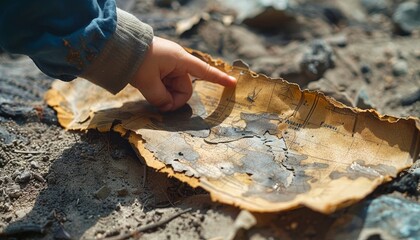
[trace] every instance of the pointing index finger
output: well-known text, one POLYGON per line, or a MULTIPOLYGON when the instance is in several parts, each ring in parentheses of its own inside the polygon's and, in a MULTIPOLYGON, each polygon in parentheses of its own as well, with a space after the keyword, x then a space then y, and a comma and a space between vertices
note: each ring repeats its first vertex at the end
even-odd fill
POLYGON ((209 64, 204 62, 196 57, 187 53, 186 52, 185 63, 186 64, 188 73, 203 80, 219 84, 225 86, 236 86, 236 78, 232 77, 218 69, 209 65, 209 64))

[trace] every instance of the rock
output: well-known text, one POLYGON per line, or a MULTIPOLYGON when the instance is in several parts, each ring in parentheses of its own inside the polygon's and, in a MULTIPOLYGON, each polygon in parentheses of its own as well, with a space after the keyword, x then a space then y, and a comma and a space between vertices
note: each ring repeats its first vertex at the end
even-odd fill
POLYGON ((362 74, 365 81, 370 84, 371 82, 370 78, 372 77, 372 68, 366 63, 362 63, 360 67, 360 71, 362 74))
POLYGON ((4 206, 3 206, 6 212, 10 212, 11 211, 14 209, 12 205, 9 203, 4 203, 4 206))
POLYGON ((8 183, 12 183, 13 181, 11 177, 7 176, 6 176, 4 177, 3 178, 3 183, 7 184, 8 183))
POLYGON ((418 169, 414 169, 412 172, 413 175, 420 179, 420 168, 416 168, 418 169))
POLYGON ((301 70, 308 79, 308 81, 312 81, 320 79, 327 70, 335 66, 335 57, 332 49, 329 44, 328 44, 323 40, 319 39, 313 41, 304 53, 300 63, 301 70))
POLYGON ((416 175, 410 172, 407 173, 393 182, 389 185, 391 191, 397 191, 403 193, 408 193, 414 196, 417 192, 417 188, 420 178, 416 175))
POLYGON ((13 135, 9 132, 8 132, 6 128, 2 126, 0 126, 0 142, 1 142, 6 145, 9 145, 14 139, 14 135, 13 135))
POLYGON ((406 61, 400 59, 395 62, 392 67, 392 72, 394 76, 403 76, 407 74, 408 72, 408 66, 406 61))
POLYGON ((15 214, 18 219, 22 219, 27 213, 28 212, 23 209, 19 209, 21 210, 17 210, 16 209, 15 214))
POLYGON ((362 65, 361 63, 360 70, 362 74, 367 74, 371 72, 371 69, 369 65, 364 63, 362 65))
POLYGON ((18 185, 14 184, 13 185, 6 189, 6 193, 8 194, 9 198, 14 199, 19 198, 22 194, 21 190, 20 192, 20 187, 18 185))
POLYGON ((385 0, 361 0, 361 3, 362 5, 366 10, 369 14, 376 13, 387 13, 388 10, 390 6, 388 5, 389 1, 385 0))
POLYGON ((14 217, 10 214, 9 214, 5 216, 4 219, 6 223, 9 223, 13 218, 14 217))
POLYGON ((341 47, 346 47, 348 43, 348 39, 346 35, 344 34, 337 34, 339 35, 334 35, 325 39, 325 41, 331 45, 341 47))
POLYGON ((117 211, 120 211, 122 206, 121 205, 119 202, 115 207, 116 212, 117 211))
POLYGON ((131 194, 136 195, 138 195, 142 193, 142 190, 138 188, 135 188, 131 189, 131 194))
POLYGON ((414 57, 418 60, 420 60, 420 50, 417 50, 413 52, 414 57))
POLYGON ((356 107, 363 109, 375 109, 375 107, 373 103, 371 101, 367 92, 365 88, 362 88, 358 93, 356 101, 356 107))
POLYGON ((331 229, 327 234, 326 239, 371 239, 366 237, 372 235, 372 230, 374 230, 381 236, 385 238, 378 238, 381 239, 417 239, 420 234, 420 203, 410 201, 399 197, 385 195, 364 203, 360 210, 356 210, 356 213, 339 218, 330 228, 331 229))
POLYGON ((418 90, 410 94, 408 94, 402 98, 401 98, 400 102, 402 106, 408 106, 413 104, 418 101, 420 101, 420 89, 416 89, 418 90))
POLYGON ((47 181, 45 179, 41 174, 33 172, 32 175, 34 178, 35 179, 40 182, 43 183, 47 181))
POLYGON ((242 27, 233 27, 233 25, 230 29, 229 40, 230 44, 234 45, 235 50, 238 56, 242 57, 246 59, 251 59, 267 55, 267 52, 262 41, 260 37, 247 29, 242 27))
POLYGON ((257 221, 254 215, 248 211, 246 210, 242 210, 238 215, 235 220, 235 221, 232 226, 229 226, 230 232, 224 239, 229 240, 239 239, 243 239, 245 238, 244 231, 249 229, 256 225, 257 221))
POLYGON ((106 199, 110 194, 111 193, 111 189, 107 186, 105 186, 107 185, 103 186, 94 193, 94 195, 97 199, 102 200, 106 199))
POLYGON ((117 191, 117 196, 120 197, 124 197, 128 195, 129 193, 127 189, 126 188, 122 188, 118 190, 117 191))
POLYGON ((226 0, 221 2, 225 7, 233 9, 237 14, 236 18, 239 23, 243 23, 249 26, 263 30, 281 29, 296 22, 296 19, 291 9, 293 5, 292 1, 288 0, 254 0, 244 1, 240 4, 235 0, 226 0))
POLYGON ((194 29, 201 23, 204 21, 209 19, 210 17, 208 13, 198 13, 189 18, 184 18, 177 22, 176 25, 176 29, 175 31, 178 36, 181 36, 185 34, 183 33, 187 33, 194 29))
POLYGON ((410 34, 413 30, 417 30, 420 29, 420 4, 419 4, 415 2, 407 1, 409 2, 404 2, 399 5, 396 9, 392 17, 393 21, 397 28, 397 31, 402 34, 410 34))
POLYGON ((343 13, 340 9, 335 7, 330 6, 328 7, 324 7, 322 11, 325 18, 327 19, 330 24, 338 25, 339 24, 346 19, 344 14, 343 13))
POLYGON ((39 169, 40 167, 37 161, 31 161, 30 164, 31 168, 35 169, 39 169))
POLYGON ((31 177, 31 172, 29 171, 24 171, 15 178, 15 181, 18 183, 24 184, 30 181, 31 177))

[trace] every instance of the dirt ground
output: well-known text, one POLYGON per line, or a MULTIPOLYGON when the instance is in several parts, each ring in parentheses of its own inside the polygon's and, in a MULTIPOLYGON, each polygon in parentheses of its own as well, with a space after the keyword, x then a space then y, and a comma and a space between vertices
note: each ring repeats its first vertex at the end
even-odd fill
MULTIPOLYGON (((43 95, 53 80, 43 75, 28 57, 0 53, 0 239, 110 239, 143 226, 152 226, 149 230, 130 237, 145 239, 352 239, 393 239, 403 235, 387 229, 384 224, 368 225, 367 209, 375 200, 385 196, 400 199, 405 203, 419 204, 419 162, 390 183, 383 186, 359 203, 340 210, 330 215, 325 215, 303 208, 275 214, 254 214, 258 223, 248 230, 238 230, 240 208, 212 202, 208 194, 202 189, 195 189, 146 167, 133 151, 127 141, 115 133, 83 132, 66 131, 58 125, 54 111, 43 102, 43 95), (160 222, 183 210, 187 211, 166 224, 160 222)), ((336 0, 294 1, 294 6, 286 15, 277 13, 264 18, 230 22, 236 11, 215 1, 119 0, 117 4, 154 27, 155 35, 169 38, 184 46, 197 49, 228 61, 241 59, 248 63, 252 70, 298 83, 301 87, 320 90, 346 104, 363 108, 374 108, 381 113, 400 117, 420 115, 420 27, 408 33, 398 28, 392 17, 401 1, 342 1, 336 0), (186 19, 190 20, 185 28, 177 28, 177 23, 186 19), (367 2, 376 2, 375 8, 367 2)), ((416 239, 420 233, 420 222, 413 223, 413 234, 404 239, 416 239)))

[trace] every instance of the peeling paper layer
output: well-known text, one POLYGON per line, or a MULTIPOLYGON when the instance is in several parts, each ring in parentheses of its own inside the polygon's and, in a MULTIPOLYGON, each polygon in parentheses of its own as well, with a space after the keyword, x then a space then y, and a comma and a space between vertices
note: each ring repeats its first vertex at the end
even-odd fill
POLYGON ((298 86, 281 79, 273 79, 254 73, 241 64, 231 65, 194 50, 189 51, 197 57, 237 78, 239 82, 234 90, 203 81, 195 82, 195 92, 188 105, 176 112, 162 115, 149 105, 137 90, 129 86, 115 96, 80 78, 70 83, 56 81, 46 95, 47 103, 56 109, 60 123, 67 129, 75 130, 98 129, 102 131, 116 131, 127 137, 140 156, 144 158, 148 166, 188 183, 194 187, 200 186, 209 191, 214 200, 259 212, 275 212, 305 206, 320 212, 328 213, 362 199, 379 185, 396 176, 398 172, 412 165, 419 155, 420 141, 420 120, 413 117, 402 119, 380 115, 375 111, 350 108, 318 92, 301 91, 298 86))

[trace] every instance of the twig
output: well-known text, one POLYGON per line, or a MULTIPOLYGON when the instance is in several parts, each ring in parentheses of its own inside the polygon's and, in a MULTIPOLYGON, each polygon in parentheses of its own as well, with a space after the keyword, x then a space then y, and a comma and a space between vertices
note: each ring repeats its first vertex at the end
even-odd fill
POLYGON ((147 180, 147 171, 148 169, 146 165, 144 165, 143 172, 143 181, 142 185, 144 189, 145 188, 147 180))
POLYGON ((16 150, 12 150, 16 153, 29 154, 42 154, 47 152, 44 151, 32 151, 16 150))
POLYGON ((168 223, 178 217, 192 210, 192 208, 188 208, 173 215, 169 217, 168 218, 155 223, 150 224, 140 227, 136 229, 131 232, 121 235, 113 237, 107 238, 102 238, 105 240, 124 240, 135 236, 138 235, 143 232, 157 228, 167 224, 168 223))
POLYGON ((166 191, 163 190, 161 186, 159 186, 160 189, 163 194, 164 194, 168 201, 171 205, 172 207, 176 207, 175 206, 171 200, 170 199, 166 191))

